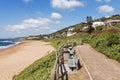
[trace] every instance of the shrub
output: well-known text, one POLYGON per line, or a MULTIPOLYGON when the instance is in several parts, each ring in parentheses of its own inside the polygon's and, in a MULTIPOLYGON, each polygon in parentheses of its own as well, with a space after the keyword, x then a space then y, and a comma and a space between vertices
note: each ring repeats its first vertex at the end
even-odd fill
POLYGON ((120 32, 117 31, 119 30, 111 29, 109 30, 100 32, 100 33, 96 35, 92 38, 91 39, 89 42, 91 45, 99 51, 101 52, 110 58, 114 59, 120 62, 120 32))
POLYGON ((104 29, 102 28, 105 26, 97 26, 96 29, 96 31, 100 31, 104 29))

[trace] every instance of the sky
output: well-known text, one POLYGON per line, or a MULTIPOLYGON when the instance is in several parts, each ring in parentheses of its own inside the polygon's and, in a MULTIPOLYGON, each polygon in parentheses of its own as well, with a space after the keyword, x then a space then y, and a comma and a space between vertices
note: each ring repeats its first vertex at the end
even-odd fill
POLYGON ((64 28, 81 22, 85 22, 86 20, 86 16, 91 16, 95 19, 102 17, 105 17, 110 16, 116 14, 120 14, 120 8, 119 3, 120 5, 120 0, 0 0, 0 38, 10 38, 27 36, 32 35, 48 34, 64 28))

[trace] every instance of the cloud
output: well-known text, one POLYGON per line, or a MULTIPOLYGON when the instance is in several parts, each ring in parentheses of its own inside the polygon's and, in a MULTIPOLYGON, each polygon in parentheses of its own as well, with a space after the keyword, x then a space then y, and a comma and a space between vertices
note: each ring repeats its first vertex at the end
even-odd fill
POLYGON ((101 2, 103 0, 96 0, 97 2, 101 2))
POLYGON ((83 7, 84 5, 81 1, 75 0, 51 0, 51 4, 53 8, 64 9, 69 9, 80 6, 83 7))
POLYGON ((112 0, 105 0, 103 1, 109 2, 112 0))
POLYGON ((106 2, 110 2, 112 0, 95 0, 98 2, 105 1, 106 2))
POLYGON ((55 21, 56 24, 60 24, 62 22, 60 21, 55 21))
POLYGON ((100 13, 110 13, 114 12, 114 8, 112 6, 106 5, 102 5, 104 6, 99 6, 98 9, 100 13))
POLYGON ((51 18, 55 19, 59 19, 62 18, 61 14, 53 12, 52 14, 51 12, 51 18))
POLYGON ((25 3, 29 3, 31 0, 23 0, 25 3))
POLYGON ((36 28, 45 29, 49 29, 49 27, 47 27, 50 22, 51 24, 51 20, 47 18, 39 18, 35 19, 31 18, 29 19, 23 20, 21 24, 9 25, 8 26, 7 30, 10 31, 15 31, 24 30, 32 28, 36 28))

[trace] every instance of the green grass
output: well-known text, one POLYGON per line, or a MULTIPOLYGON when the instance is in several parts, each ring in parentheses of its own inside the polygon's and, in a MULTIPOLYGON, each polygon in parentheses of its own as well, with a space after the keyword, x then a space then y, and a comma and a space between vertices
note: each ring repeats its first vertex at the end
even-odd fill
POLYGON ((72 36, 68 37, 64 37, 53 39, 49 39, 45 41, 51 42, 51 45, 55 46, 53 47, 57 49, 58 47, 58 45, 62 45, 68 43, 75 43, 77 45, 81 44, 80 43, 80 41, 85 41, 85 39, 89 37, 89 34, 85 33, 78 33, 80 34, 76 34, 72 36))
POLYGON ((92 38, 88 40, 90 41, 89 42, 92 46, 94 48, 108 57, 116 60, 119 62, 120 62, 120 32, 119 32, 116 30, 111 30, 111 29, 107 31, 103 31, 103 32, 98 34, 92 38))
POLYGON ((55 60, 55 53, 57 52, 53 52, 44 57, 36 61, 28 67, 22 71, 19 75, 15 75, 13 78, 13 80, 50 80, 51 72, 51 71, 53 68, 55 60))

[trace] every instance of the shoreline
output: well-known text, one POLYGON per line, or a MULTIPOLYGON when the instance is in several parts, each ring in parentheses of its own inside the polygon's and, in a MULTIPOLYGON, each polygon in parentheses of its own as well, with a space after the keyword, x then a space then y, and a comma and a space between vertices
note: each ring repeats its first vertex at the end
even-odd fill
POLYGON ((27 67, 37 60, 47 55, 48 53, 53 51, 55 49, 49 44, 51 43, 40 41, 21 41, 21 43, 17 45, 13 46, 3 50, 0 50, 0 73, 1 71, 0 76, 0 80, 12 80, 12 78, 13 76, 18 74, 27 67))
POLYGON ((3 50, 4 50, 17 45, 21 43, 20 39, 19 41, 13 42, 15 41, 0 41, 1 42, 12 42, 14 44, 11 44, 4 46, 1 45, 0 47, 0 51, 3 50))
POLYGON ((11 52, 15 49, 19 47, 23 44, 25 44, 25 42, 24 41, 20 41, 20 43, 9 47, 4 49, 1 49, 0 52, 0 56, 2 55, 13 54, 11 52))

